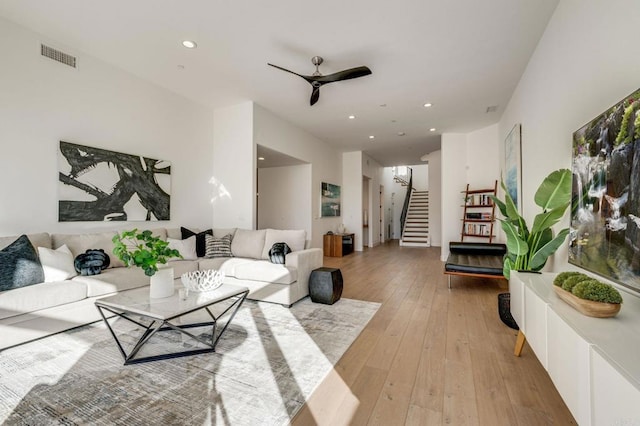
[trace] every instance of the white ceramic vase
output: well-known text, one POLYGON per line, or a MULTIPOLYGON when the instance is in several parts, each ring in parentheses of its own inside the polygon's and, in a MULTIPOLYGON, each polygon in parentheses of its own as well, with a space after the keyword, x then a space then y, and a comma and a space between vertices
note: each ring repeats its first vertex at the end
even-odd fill
POLYGON ((162 268, 157 271, 154 275, 150 277, 150 298, 163 298, 172 296, 174 293, 174 272, 173 268, 162 268))

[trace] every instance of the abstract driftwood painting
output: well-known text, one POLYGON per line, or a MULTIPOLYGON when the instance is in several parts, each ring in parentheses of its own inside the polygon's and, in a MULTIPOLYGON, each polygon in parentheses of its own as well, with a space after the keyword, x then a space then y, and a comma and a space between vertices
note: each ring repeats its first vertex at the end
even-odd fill
POLYGON ((59 222, 88 221, 153 221, 170 219, 170 182, 171 164, 167 161, 158 160, 60 141, 58 161, 59 169, 59 222))

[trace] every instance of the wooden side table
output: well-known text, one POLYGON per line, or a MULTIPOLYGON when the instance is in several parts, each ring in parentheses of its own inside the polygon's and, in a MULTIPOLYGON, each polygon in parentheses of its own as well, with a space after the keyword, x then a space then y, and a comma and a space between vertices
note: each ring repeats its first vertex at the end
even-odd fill
POLYGON ((352 253, 354 249, 355 233, 346 233, 344 234, 324 234, 323 245, 324 256, 333 257, 340 257, 352 253))

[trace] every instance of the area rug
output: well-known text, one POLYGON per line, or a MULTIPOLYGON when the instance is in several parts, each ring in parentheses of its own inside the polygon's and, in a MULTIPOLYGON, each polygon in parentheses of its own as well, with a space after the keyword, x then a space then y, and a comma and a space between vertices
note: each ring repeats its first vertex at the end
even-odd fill
MULTIPOLYGON (((0 423, 10 425, 84 424, 99 425, 141 425, 152 424, 173 425, 278 425, 287 424, 360 333, 379 308, 377 303, 343 299, 330 306, 313 303, 307 298, 288 309, 276 304, 246 301, 219 342, 215 353, 204 354, 124 366, 122 357, 104 323, 96 323, 0 352, 0 423)), ((157 339, 156 345, 188 345, 180 333, 165 333, 157 339)), ((136 327, 120 319, 114 325, 126 333, 136 327)))

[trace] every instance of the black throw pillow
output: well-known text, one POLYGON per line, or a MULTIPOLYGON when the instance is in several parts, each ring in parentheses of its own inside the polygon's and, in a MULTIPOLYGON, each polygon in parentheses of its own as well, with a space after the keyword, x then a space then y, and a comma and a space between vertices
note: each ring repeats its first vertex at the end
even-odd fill
POLYGON ((4 291, 27 286, 44 282, 44 272, 35 249, 26 235, 21 235, 18 239, 0 251, 0 291, 4 291))
POLYGON ((282 242, 278 242, 273 244, 273 245, 269 251, 269 258, 271 263, 278 264, 285 264, 286 255, 292 251, 286 243, 282 242))
POLYGON ((77 256, 74 261, 74 266, 76 270, 80 275, 85 276, 96 275, 100 274, 102 270, 106 269, 110 263, 110 259, 103 249, 90 249, 83 253, 77 256))
POLYGON ((203 231, 199 233, 196 233, 186 228, 181 227, 181 231, 182 239, 186 239, 192 236, 196 235, 196 252, 198 257, 204 257, 206 253, 206 243, 205 236, 209 235, 213 236, 213 231, 210 229, 203 231))

